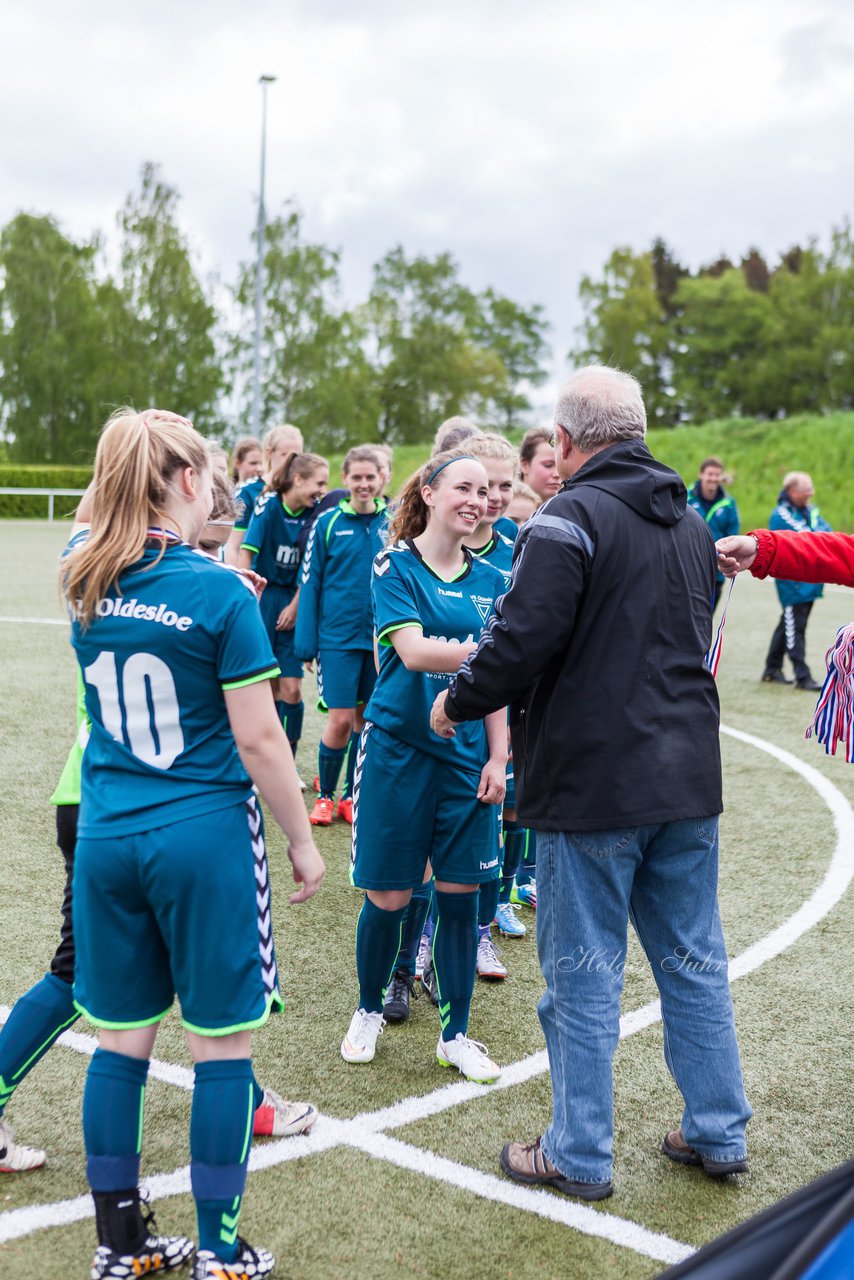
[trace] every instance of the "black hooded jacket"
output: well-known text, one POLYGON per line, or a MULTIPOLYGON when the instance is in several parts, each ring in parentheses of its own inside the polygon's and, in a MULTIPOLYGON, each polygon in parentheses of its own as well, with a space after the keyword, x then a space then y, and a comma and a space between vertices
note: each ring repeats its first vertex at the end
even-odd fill
POLYGON ((532 828, 552 831, 597 830, 644 825, 716 814, 722 811, 718 698, 714 680, 703 661, 711 642, 711 603, 715 579, 714 543, 702 519, 686 505, 686 489, 676 473, 654 459, 642 441, 614 444, 593 456, 524 526, 516 543, 511 583, 476 651, 452 679, 446 711, 455 720, 476 719, 509 703, 519 821, 532 828))

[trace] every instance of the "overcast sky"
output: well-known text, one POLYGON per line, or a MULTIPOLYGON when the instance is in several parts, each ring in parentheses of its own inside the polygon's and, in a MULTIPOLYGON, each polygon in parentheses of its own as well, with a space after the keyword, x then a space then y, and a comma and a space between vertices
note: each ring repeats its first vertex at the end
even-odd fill
POLYGON ((146 160, 156 161, 182 196, 182 221, 203 266, 229 281, 250 250, 260 151, 260 73, 279 77, 269 91, 267 206, 272 215, 293 195, 305 210, 307 234, 342 249, 345 292, 353 303, 366 296, 372 263, 397 242, 409 253, 452 252, 472 287, 492 286, 525 304, 543 302, 554 328, 555 376, 560 375, 580 317, 576 291, 581 274, 597 272, 616 244, 643 248, 661 234, 691 266, 756 245, 772 258, 795 242, 826 233, 852 211, 852 129, 854 98, 854 3, 850 0, 575 0, 431 0, 419 6, 399 0, 151 0, 146 3, 0 0, 0 224, 20 210, 54 214, 65 231, 78 237, 113 228, 115 214, 146 160))

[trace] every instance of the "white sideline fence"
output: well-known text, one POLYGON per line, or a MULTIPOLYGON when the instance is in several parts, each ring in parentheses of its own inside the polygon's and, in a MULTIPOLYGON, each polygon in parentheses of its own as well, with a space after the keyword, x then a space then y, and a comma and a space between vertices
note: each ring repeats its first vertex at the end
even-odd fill
POLYGON ((30 487, 0 487, 0 496, 43 496, 48 498, 48 521, 53 521, 55 517, 55 498, 60 497, 82 497, 86 490, 76 489, 30 487))

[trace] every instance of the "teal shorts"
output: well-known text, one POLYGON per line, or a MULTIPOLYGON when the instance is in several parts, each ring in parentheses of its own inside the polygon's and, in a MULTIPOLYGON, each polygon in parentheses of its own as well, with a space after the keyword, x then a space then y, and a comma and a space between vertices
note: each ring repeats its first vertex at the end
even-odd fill
POLYGON ((360 889, 393 890, 416 888, 422 884, 428 857, 437 880, 455 884, 482 884, 500 875, 500 806, 484 804, 476 798, 481 775, 464 770, 405 743, 368 722, 360 737, 354 779, 354 808, 351 855, 351 882, 360 889))
POLYGON ((336 650, 321 647, 318 655, 317 672, 319 710, 354 708, 366 704, 373 690, 377 675, 373 651, 360 649, 336 650))
POLYGON ((294 599, 295 589, 267 586, 260 597, 260 610, 275 657, 282 677, 295 678, 302 678, 304 674, 303 664, 295 657, 295 632, 293 628, 286 631, 276 631, 276 622, 281 612, 294 599))
POLYGON ((261 810, 254 795, 244 803, 138 834, 109 838, 79 837, 76 845, 73 891, 76 956, 74 999, 79 1010, 97 1027, 120 1030, 154 1024, 166 1016, 177 993, 186 1029, 204 1035, 219 1036, 262 1026, 272 1009, 282 1009, 272 933, 269 883, 261 810))

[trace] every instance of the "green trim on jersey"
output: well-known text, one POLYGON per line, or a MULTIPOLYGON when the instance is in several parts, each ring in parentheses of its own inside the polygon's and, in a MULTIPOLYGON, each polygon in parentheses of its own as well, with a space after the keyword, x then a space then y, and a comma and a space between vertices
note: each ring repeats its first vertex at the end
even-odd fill
POLYGON ((272 679, 280 676, 281 672, 280 667, 276 666, 265 671, 234 682, 228 682, 221 685, 222 691, 230 691, 249 686, 262 681, 272 679))
POLYGON ((212 1029, 195 1026, 182 1018, 182 1024, 185 1029, 196 1034, 209 1037, 221 1037, 239 1032, 257 1029, 265 1024, 273 1011, 280 1012, 284 1011, 284 1001, 278 992, 274 991, 267 998, 265 1010, 257 1019, 232 1025, 228 1027, 212 1029))
POLYGON ((457 581, 470 571, 470 565, 467 561, 461 570, 458 571, 454 576, 449 578, 445 577, 434 568, 419 551, 418 553, 423 563, 438 580, 449 584, 457 581))
POLYGON ((256 554, 258 554, 261 549, 248 543, 242 542, 240 550, 248 550, 256 554))
POLYGON ((299 517, 306 509, 305 506, 293 511, 282 498, 281 500, 283 509, 290 517, 295 518, 299 517))
POLYGON ((77 672, 77 734, 70 750, 55 790, 50 799, 50 803, 59 806, 79 805, 81 800, 81 774, 83 757, 89 738, 90 726, 85 707, 85 685, 78 665, 77 672))
POLYGON ((400 622, 389 626, 383 629, 377 639, 377 644, 389 647, 392 642, 387 638, 394 632, 403 629, 416 627, 423 632, 423 627, 420 619, 413 619, 400 622))

